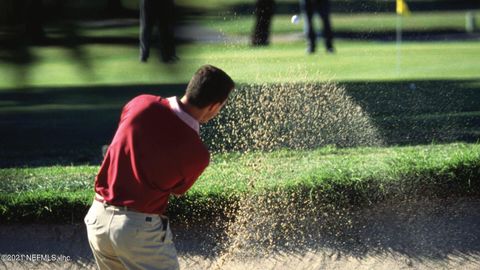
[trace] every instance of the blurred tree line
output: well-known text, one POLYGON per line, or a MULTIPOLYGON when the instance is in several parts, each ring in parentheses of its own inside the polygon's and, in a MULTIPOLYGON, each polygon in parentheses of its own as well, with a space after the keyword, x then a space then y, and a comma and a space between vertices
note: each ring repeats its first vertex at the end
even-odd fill
POLYGON ((22 40, 31 43, 40 43, 44 41, 45 37, 45 32, 44 27, 45 23, 54 23, 61 24, 68 21, 77 19, 88 18, 95 16, 99 18, 126 17, 132 17, 137 16, 136 12, 124 8, 121 0, 90 1, 91 3, 84 1, 77 1, 78 3, 74 5, 72 1, 56 0, 0 0, 0 32, 2 40, 22 40), (97 12, 83 12, 82 8, 77 12, 80 6, 88 10, 89 6, 97 8, 97 12), (97 2, 104 2, 100 4, 97 2))

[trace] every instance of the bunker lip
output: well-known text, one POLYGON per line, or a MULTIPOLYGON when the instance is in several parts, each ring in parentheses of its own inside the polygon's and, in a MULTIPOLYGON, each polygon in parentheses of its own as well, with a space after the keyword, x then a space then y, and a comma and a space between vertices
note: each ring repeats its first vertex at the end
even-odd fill
MULTIPOLYGON (((396 204, 392 202, 378 204, 358 210, 350 214, 352 225, 343 224, 329 234, 314 234, 310 242, 305 242, 299 246, 292 245, 290 249, 278 248, 269 253, 261 253, 250 256, 240 256, 241 252, 224 262, 221 269, 298 269, 326 268, 351 269, 383 269, 387 266, 391 269, 401 269, 407 267, 418 269, 447 268, 477 269, 480 264, 480 198, 457 198, 440 200, 425 199, 396 204)), ((73 261, 68 262, 22 261, 13 262, 3 260, 1 264, 7 268, 52 269, 95 269, 94 263, 87 240, 84 225, 79 223, 66 225, 22 224, 0 225, 0 254, 51 254, 64 255, 73 261)), ((184 224, 172 224, 182 269, 211 269, 218 261, 220 253, 216 252, 221 243, 210 235, 219 235, 218 228, 191 222, 187 228, 184 224)))

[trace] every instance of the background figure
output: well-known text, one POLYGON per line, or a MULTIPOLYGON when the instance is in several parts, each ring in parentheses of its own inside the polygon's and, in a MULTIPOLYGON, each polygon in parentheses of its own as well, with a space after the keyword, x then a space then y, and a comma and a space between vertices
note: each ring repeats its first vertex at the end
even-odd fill
POLYGON ((275 4, 274 0, 257 0, 255 8, 256 22, 253 35, 252 36, 252 46, 265 46, 269 44, 269 39, 271 20, 274 12, 275 4))
POLYGON ((140 59, 142 62, 146 62, 149 56, 151 37, 153 28, 157 22, 158 23, 159 43, 159 48, 162 61, 167 62, 173 62, 178 60, 175 50, 175 40, 174 33, 175 15, 174 0, 140 0, 140 59))
POLYGON ((332 53, 334 52, 333 43, 333 33, 331 28, 330 19, 330 4, 329 0, 300 0, 300 6, 301 10, 305 15, 305 30, 308 42, 307 53, 314 53, 316 49, 316 43, 317 35, 314 28, 313 21, 313 15, 316 9, 319 14, 323 24, 323 35, 327 52, 332 53))

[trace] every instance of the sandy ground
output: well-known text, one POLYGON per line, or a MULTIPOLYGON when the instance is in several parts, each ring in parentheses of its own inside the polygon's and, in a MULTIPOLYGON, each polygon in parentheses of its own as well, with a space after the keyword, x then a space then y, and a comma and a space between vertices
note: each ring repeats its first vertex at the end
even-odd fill
MULTIPOLYGON (((253 257, 245 256, 231 256, 218 269, 389 269, 480 269, 480 199, 457 199, 447 201, 419 202, 396 206, 380 205, 357 212, 353 227, 335 236, 314 235, 312 243, 286 251, 280 251, 257 255, 253 257)), ((56 225, 34 224, 17 224, 15 225, 0 225, 0 269, 95 269, 83 224, 56 225)), ((216 243, 204 229, 187 230, 180 226, 172 225, 182 269, 214 269, 219 262, 218 255, 213 253, 216 243)))

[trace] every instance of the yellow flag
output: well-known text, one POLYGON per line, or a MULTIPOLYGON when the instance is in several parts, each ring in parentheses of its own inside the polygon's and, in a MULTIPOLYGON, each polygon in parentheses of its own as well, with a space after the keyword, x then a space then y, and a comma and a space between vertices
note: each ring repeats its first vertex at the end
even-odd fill
POLYGON ((396 13, 400 15, 409 15, 410 13, 410 11, 407 4, 406 4, 405 0, 396 0, 396 13))

